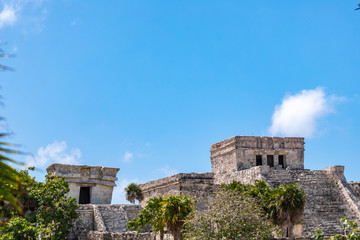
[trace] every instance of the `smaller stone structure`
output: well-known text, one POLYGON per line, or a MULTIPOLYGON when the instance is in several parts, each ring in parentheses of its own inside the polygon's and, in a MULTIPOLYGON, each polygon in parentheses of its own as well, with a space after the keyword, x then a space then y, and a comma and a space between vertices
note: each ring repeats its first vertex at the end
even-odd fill
POLYGON ((97 166, 77 165, 56 164, 52 164, 46 169, 49 174, 56 176, 63 176, 69 184, 70 190, 68 194, 70 196, 77 199, 77 204, 110 204, 111 202, 113 189, 116 185, 115 182, 117 179, 116 175, 120 168, 113 168, 97 166))

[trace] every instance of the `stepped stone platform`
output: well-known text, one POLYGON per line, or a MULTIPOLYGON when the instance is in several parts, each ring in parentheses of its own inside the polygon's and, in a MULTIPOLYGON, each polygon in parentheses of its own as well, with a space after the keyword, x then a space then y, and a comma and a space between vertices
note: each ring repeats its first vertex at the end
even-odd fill
MULTIPOLYGON (((91 233, 91 236, 99 236, 101 235, 108 236, 104 233, 113 233, 111 232, 122 233, 123 238, 118 239, 138 239, 136 238, 126 238, 135 234, 135 233, 130 234, 128 229, 126 223, 136 217, 139 213, 141 208, 139 205, 131 204, 81 204, 79 209, 77 211, 79 216, 75 222, 75 226, 69 239, 93 239, 88 236, 90 232, 97 232, 95 233, 91 233)), ((145 236, 144 234, 141 236, 145 236)))
POLYGON ((277 170, 269 171, 268 178, 268 182, 275 187, 281 184, 293 182, 298 184, 306 193, 306 202, 303 217, 303 236, 311 236, 317 227, 326 233, 326 237, 341 233, 343 233, 343 229, 339 220, 340 218, 345 217, 352 220, 359 221, 356 213, 358 210, 352 209, 351 204, 347 199, 351 195, 355 197, 354 193, 346 182, 340 182, 335 180, 333 176, 339 174, 343 176, 343 168, 339 166, 331 168, 333 171, 322 170, 318 171, 300 170, 289 170, 291 171, 277 170), (341 186, 346 188, 349 190, 348 195, 344 195, 342 192, 341 186))

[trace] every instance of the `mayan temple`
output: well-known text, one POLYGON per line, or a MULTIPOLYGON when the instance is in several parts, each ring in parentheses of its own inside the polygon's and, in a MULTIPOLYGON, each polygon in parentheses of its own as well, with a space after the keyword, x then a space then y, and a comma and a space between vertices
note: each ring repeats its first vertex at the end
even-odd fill
POLYGON ((110 204, 112 189, 115 185, 117 168, 92 167, 86 166, 51 165, 47 170, 53 174, 64 176, 69 182, 72 190, 71 195, 77 198, 80 204, 85 199, 87 204, 81 204, 79 211, 80 215, 76 223, 73 233, 73 239, 153 239, 152 233, 144 233, 137 235, 128 231, 125 223, 136 216, 141 208, 150 197, 181 193, 195 198, 200 202, 205 202, 222 183, 228 183, 234 180, 246 183, 253 183, 257 180, 265 180, 270 186, 275 187, 285 183, 296 183, 306 192, 306 203, 302 221, 295 226, 293 234, 301 239, 310 239, 317 227, 325 232, 327 237, 337 234, 342 233, 342 227, 339 220, 342 216, 360 222, 360 183, 348 182, 344 175, 344 166, 334 166, 314 171, 304 168, 304 138, 284 137, 286 138, 274 137, 235 136, 212 145, 210 151, 212 173, 182 173, 141 184, 145 198, 139 205, 119 204, 110 204))

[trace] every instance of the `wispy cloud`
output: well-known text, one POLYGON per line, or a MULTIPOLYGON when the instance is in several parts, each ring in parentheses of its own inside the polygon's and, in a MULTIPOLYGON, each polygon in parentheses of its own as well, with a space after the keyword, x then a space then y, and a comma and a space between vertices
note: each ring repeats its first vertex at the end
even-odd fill
POLYGON ((176 169, 169 166, 170 165, 165 165, 167 166, 158 169, 157 171, 163 173, 165 176, 166 177, 174 175, 180 172, 179 171, 179 170, 176 169))
POLYGON ((47 14, 47 10, 44 3, 47 1, 45 0, 0 0, 0 29, 6 26, 13 26, 17 23, 21 23, 27 28, 32 28, 30 29, 25 29, 25 31, 41 31, 44 27, 43 22, 46 18, 47 14))
POLYGON ((81 156, 81 152, 79 148, 74 148, 68 149, 67 143, 64 141, 59 142, 55 140, 53 143, 49 144, 45 147, 40 147, 38 150, 36 155, 32 157, 28 156, 26 159, 26 163, 28 166, 43 167, 49 165, 53 163, 74 164, 79 164, 81 156))
POLYGON ((133 158, 134 154, 133 156, 133 153, 126 151, 124 154, 123 159, 122 157, 123 162, 128 163, 126 162, 130 162, 133 158))
POLYGON ((13 25, 16 21, 17 20, 15 10, 13 8, 8 5, 4 5, 3 9, 0 13, 0 28, 1 28, 7 25, 13 25))
POLYGON ((323 116, 334 111, 333 103, 342 99, 335 96, 327 96, 322 88, 319 87, 315 89, 303 90, 299 93, 292 95, 285 96, 281 104, 276 106, 272 118, 272 124, 268 131, 271 135, 311 137, 316 132, 318 125, 318 120, 323 116))
POLYGON ((114 188, 112 200, 112 204, 116 204, 123 203, 121 204, 127 203, 125 195, 125 191, 124 189, 131 183, 139 183, 139 179, 135 178, 133 179, 123 179, 117 183, 117 187, 114 188))

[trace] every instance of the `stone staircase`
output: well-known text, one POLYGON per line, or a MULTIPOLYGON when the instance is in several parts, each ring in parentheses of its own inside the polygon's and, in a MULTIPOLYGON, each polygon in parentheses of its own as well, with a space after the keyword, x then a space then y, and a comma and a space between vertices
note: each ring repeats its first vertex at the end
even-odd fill
POLYGON ((326 233, 326 237, 333 235, 343 233, 342 227, 339 221, 342 216, 352 220, 357 220, 356 216, 350 209, 336 182, 324 171, 296 170, 270 170, 267 176, 269 184, 275 187, 281 185, 279 184, 294 182, 298 184, 305 192, 306 196, 306 202, 303 217, 303 235, 309 237, 313 235, 315 229, 318 228, 322 230, 326 233))

